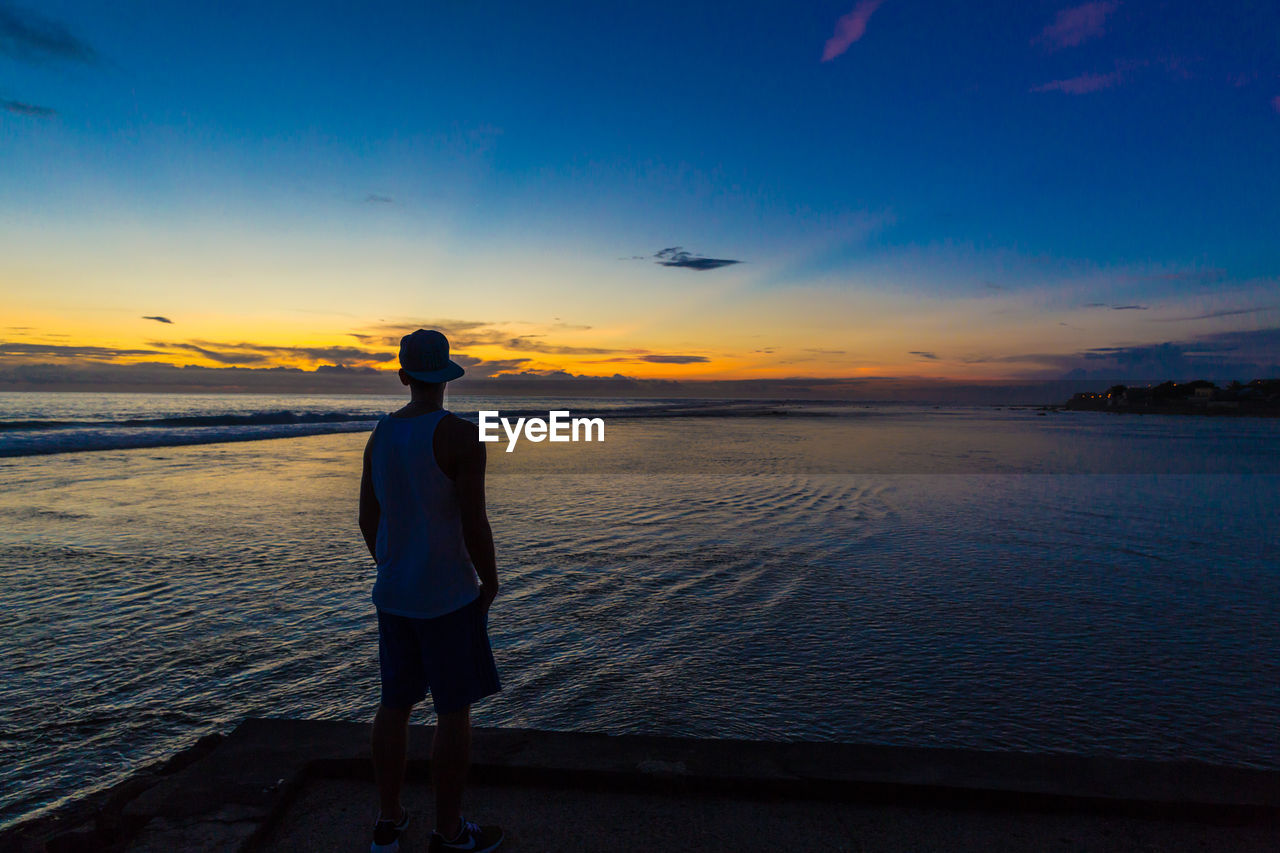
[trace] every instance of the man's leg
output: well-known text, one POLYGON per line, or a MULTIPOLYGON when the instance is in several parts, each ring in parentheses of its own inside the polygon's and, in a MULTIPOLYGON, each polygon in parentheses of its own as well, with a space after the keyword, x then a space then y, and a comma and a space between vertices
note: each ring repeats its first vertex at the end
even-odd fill
POLYGON ((455 837, 460 830, 461 803, 466 774, 469 766, 471 741, 470 710, 469 705, 460 710, 438 714, 437 727, 434 737, 431 767, 433 784, 436 790, 436 830, 447 839, 455 837))
POLYGON ((401 793, 405 774, 408 728, 411 708, 391 708, 380 704, 374 720, 372 738, 373 763, 380 796, 381 818, 398 821, 402 815, 401 793))

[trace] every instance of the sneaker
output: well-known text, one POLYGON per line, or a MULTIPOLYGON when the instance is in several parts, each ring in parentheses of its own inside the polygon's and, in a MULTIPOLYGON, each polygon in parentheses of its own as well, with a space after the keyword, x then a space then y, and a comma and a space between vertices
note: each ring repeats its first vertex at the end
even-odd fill
POLYGON ((399 840, 401 835, 407 828, 409 821, 409 813, 406 808, 400 821, 396 822, 389 819, 380 819, 375 823, 371 853, 397 853, 400 849, 399 840))
POLYGON ((445 851, 468 851, 468 853, 487 853, 497 848, 503 840, 503 832, 499 826, 481 826, 462 818, 462 828, 456 838, 447 841, 439 832, 432 832, 429 853, 445 853, 445 851))

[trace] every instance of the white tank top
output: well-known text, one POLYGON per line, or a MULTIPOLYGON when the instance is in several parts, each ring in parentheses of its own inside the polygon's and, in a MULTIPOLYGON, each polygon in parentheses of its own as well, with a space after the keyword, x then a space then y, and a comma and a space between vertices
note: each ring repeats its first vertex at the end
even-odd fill
POLYGON ((433 446, 434 429, 448 412, 443 410, 411 418, 382 417, 373 431, 371 450, 371 471, 373 487, 381 510, 375 548, 378 574, 372 595, 375 606, 389 613, 416 618, 433 618, 455 611, 478 598, 480 583, 465 545, 455 487, 436 462, 433 446))

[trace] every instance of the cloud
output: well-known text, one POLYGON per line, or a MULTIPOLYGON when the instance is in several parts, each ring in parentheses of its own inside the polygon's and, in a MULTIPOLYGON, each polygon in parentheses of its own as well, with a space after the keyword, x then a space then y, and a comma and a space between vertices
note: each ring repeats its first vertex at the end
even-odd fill
POLYGON ((1116 305, 1110 306, 1112 310, 1148 310, 1148 306, 1132 304, 1130 305, 1116 305))
POLYGON ((1217 380, 1264 378, 1280 375, 1280 327, 1245 332, 1225 332, 1199 336, 1188 340, 1125 346, 1098 347, 1071 353, 1042 353, 968 359, 970 363, 992 362, 1034 364, 1053 375, 1072 380, 1146 380, 1151 381, 1204 379, 1217 380))
POLYGON ((150 320, 165 324, 171 324, 174 322, 172 320, 166 317, 156 315, 158 316, 144 316, 140 319, 150 320))
POLYGON ((315 368, 316 374, 361 375, 376 375, 381 372, 374 368, 366 366, 358 367, 351 367, 339 364, 332 365, 320 365, 315 368))
POLYGON ((705 363, 711 361, 708 357, 696 355, 670 354, 654 354, 641 351, 640 354, 635 355, 593 360, 587 363, 597 364, 616 363, 646 363, 669 364, 682 364, 705 363))
POLYGON ((1032 88, 1031 92, 1040 92, 1059 91, 1066 94, 1079 95, 1098 91, 1115 86, 1121 81, 1121 75, 1119 71, 1104 74, 1096 73, 1086 73, 1070 78, 1055 80, 1032 88))
POLYGON ((925 359, 932 360, 938 360, 939 356, 932 352, 928 351, 910 351, 909 354, 925 359))
POLYGON ((1078 45, 1088 40, 1103 35, 1105 31, 1104 27, 1106 19, 1118 6, 1118 2, 1090 2, 1082 5, 1064 9, 1058 12, 1053 22, 1045 27, 1041 34, 1032 41, 1042 43, 1055 50, 1078 45))
POLYGON ((828 62, 843 54, 855 42, 861 39, 865 33, 868 20, 871 16, 882 4, 884 0, 861 0, 851 11, 837 20, 834 33, 825 43, 821 59, 822 62, 828 62))
POLYGON ((730 259, 707 258, 694 255, 678 246, 661 249, 652 256, 658 259, 656 263, 669 267, 678 267, 700 271, 707 271, 742 262, 738 260, 730 259))
POLYGON ((7 342, 0 342, 0 357, 12 356, 21 357, 39 356, 61 358, 107 359, 130 356, 147 355, 164 355, 162 351, 151 349, 130 349, 94 346, 61 345, 7 342))
POLYGON ((541 336, 510 337, 500 344, 510 350, 537 352, 545 354, 566 355, 601 355, 628 351, 616 348, 582 347, 548 344, 534 339, 541 336))
POLYGON ((29 62, 38 62, 48 60, 61 60, 91 62, 97 57, 93 48, 73 35, 63 26, 53 21, 0 0, 0 53, 29 62))
POLYGON ((1208 319, 1257 313, 1274 309, 1277 306, 1259 306, 1251 308, 1224 310, 1188 316, 1167 318, 1153 318, 1160 322, 1178 322, 1208 319))
POLYGON ((347 333, 365 343, 398 346, 402 337, 420 328, 437 330, 446 335, 452 348, 464 348, 469 346, 498 344, 510 334, 491 327, 503 324, 486 321, 477 321, 446 319, 434 319, 430 320, 411 319, 389 322, 380 320, 377 324, 372 326, 364 333, 347 333))
POLYGON ((378 204, 390 204, 394 202, 392 197, 371 193, 366 196, 365 203, 378 204))
POLYGON ((456 354, 451 357, 465 368, 467 377, 472 378, 491 377, 501 373, 518 370, 523 365, 529 363, 530 359, 520 358, 486 360, 462 354, 456 354))
POLYGON ((167 345, 172 349, 194 352, 220 364, 237 365, 245 365, 262 364, 268 361, 270 356, 265 353, 248 350, 218 350, 190 343, 175 343, 167 345))
POLYGON ((57 115, 57 110, 14 100, 0 99, 0 109, 20 115, 37 118, 50 118, 57 115))
POLYGON ((278 346, 247 343, 222 343, 197 340, 178 343, 155 341, 147 342, 152 346, 173 351, 194 352, 220 364, 237 365, 259 365, 282 359, 293 359, 317 362, 328 362, 345 365, 351 362, 387 362, 397 357, 394 353, 378 352, 343 346, 307 347, 278 346))
POLYGON ((589 355, 642 354, 647 350, 634 348, 562 345, 547 340, 543 330, 550 332, 588 330, 589 326, 562 323, 540 324, 525 322, 498 322, 439 319, 422 321, 412 320, 387 323, 382 321, 365 331, 345 333, 365 345, 397 347, 402 336, 415 328, 437 329, 448 337, 453 352, 461 352, 473 347, 490 347, 521 353, 538 353, 546 355, 577 356, 589 355), (532 328, 529 332, 522 334, 515 331, 532 328))
POLYGON ((670 364, 680 364, 705 363, 709 361, 708 357, 693 355, 661 354, 649 354, 640 356, 638 360, 651 363, 670 364))

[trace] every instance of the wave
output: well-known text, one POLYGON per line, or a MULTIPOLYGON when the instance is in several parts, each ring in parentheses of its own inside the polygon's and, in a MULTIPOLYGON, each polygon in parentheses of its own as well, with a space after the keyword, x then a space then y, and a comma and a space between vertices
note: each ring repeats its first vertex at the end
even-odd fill
POLYGON ((285 410, 251 412, 239 414, 194 415, 114 420, 24 420, 0 421, 0 432, 36 430, 83 428, 211 427, 290 424, 332 423, 375 421, 379 416, 367 413, 335 412, 305 412, 297 413, 285 410))
MULTIPOLYGON (((222 443, 370 430, 382 413, 342 411, 314 411, 264 410, 240 413, 201 414, 107 420, 66 420, 32 419, 0 421, 0 458, 8 457, 222 443)), ((543 409, 496 409, 504 419, 546 417, 551 410, 570 410, 574 417, 598 417, 609 420, 656 418, 753 418, 795 415, 824 416, 834 412, 813 410, 794 403, 727 401, 674 402, 581 409, 559 408, 552 402, 543 409)), ((464 410, 458 415, 474 422, 478 414, 464 410)))
POLYGON ((362 419, 328 422, 309 422, 175 428, 152 428, 60 429, 8 435, 0 438, 0 458, 82 452, 185 446, 284 438, 370 430, 377 419, 364 415, 362 419))

